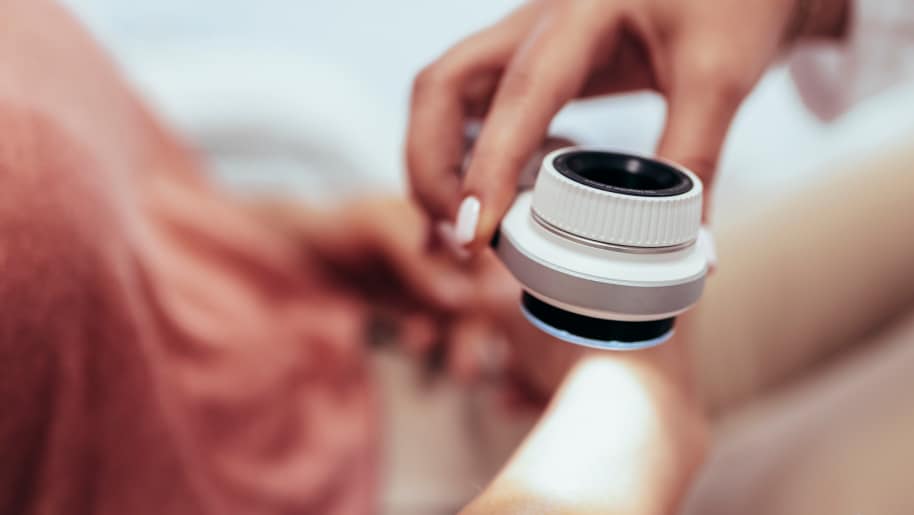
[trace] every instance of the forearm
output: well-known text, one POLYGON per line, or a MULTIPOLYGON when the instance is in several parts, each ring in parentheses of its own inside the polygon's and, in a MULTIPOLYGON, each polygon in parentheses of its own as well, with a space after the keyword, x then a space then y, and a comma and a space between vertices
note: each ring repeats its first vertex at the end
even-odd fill
POLYGON ((703 419, 691 393, 687 373, 680 367, 686 361, 679 358, 680 342, 674 342, 656 349, 635 353, 608 353, 592 354, 580 360, 571 371, 538 424, 495 480, 463 514, 503 514, 539 512, 577 514, 636 513, 645 515, 670 513, 674 511, 704 454, 706 433, 703 419))

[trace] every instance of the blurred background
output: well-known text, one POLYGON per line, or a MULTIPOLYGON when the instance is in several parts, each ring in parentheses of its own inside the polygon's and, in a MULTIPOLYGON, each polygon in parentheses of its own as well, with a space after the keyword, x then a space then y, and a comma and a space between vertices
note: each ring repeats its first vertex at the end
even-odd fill
MULTIPOLYGON (((405 192, 401 150, 413 74, 457 40, 497 19, 520 2, 508 0, 466 0, 459 2, 338 0, 331 2, 288 0, 65 0, 75 13, 90 27, 154 110, 202 152, 218 180, 243 192, 289 191, 310 201, 325 202, 366 192, 405 192)), ((725 149, 714 206, 716 219, 724 224, 735 209, 761 208, 791 190, 817 179, 848 156, 889 144, 914 125, 914 103, 898 100, 910 95, 910 86, 899 86, 864 102, 834 122, 825 125, 804 108, 786 66, 774 68, 741 110, 725 149)), ((432 389, 419 389, 396 373, 384 373, 388 441, 384 504, 386 512, 399 514, 447 512, 481 488, 529 423, 530 419, 495 420, 478 396, 462 394, 445 384, 432 389), (418 427, 409 423, 408 413, 420 413, 428 423, 418 427), (434 454, 434 464, 423 458, 434 454)), ((655 95, 645 94, 575 104, 563 110, 552 130, 586 144, 651 153, 663 118, 663 103, 655 95)), ((382 357, 378 367, 393 369, 405 365, 382 357)))
MULTIPOLYGON (((411 79, 418 70, 460 38, 491 23, 519 4, 517 0, 467 0, 459 3, 412 0, 364 1, 200 0, 190 3, 177 0, 65 0, 111 51, 123 70, 161 115, 208 155, 213 170, 232 185, 255 190, 280 188, 316 198, 379 188, 403 190, 401 141, 404 133, 411 79)), ((889 141, 913 122, 911 102, 897 102, 907 93, 891 90, 862 104, 833 124, 823 124, 804 108, 785 66, 773 70, 744 106, 735 123, 723 157, 715 207, 722 212, 735 205, 759 204, 828 170, 827 163, 889 141)), ((645 94, 569 105, 554 123, 553 131, 585 143, 643 152, 651 152, 663 118, 663 104, 655 95, 645 94)))

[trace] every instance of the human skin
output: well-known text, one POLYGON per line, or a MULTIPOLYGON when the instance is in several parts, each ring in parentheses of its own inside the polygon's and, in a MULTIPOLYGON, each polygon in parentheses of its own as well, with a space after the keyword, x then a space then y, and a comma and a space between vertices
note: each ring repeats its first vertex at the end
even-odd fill
POLYGON ((655 90, 667 100, 668 113, 657 153, 694 170, 710 187, 724 137, 737 108, 769 65, 785 49, 801 39, 838 37, 844 29, 846 0, 755 0, 736 2, 725 0, 653 0, 597 1, 539 0, 527 3, 495 24, 456 44, 418 74, 413 87, 406 151, 412 193, 433 220, 454 220, 462 200, 472 196, 480 202, 478 225, 457 223, 463 244, 472 250, 484 247, 513 199, 518 173, 543 140, 553 116, 572 99, 638 90, 655 90), (471 119, 484 120, 466 175, 459 177, 464 157, 464 124, 471 119))
MULTIPOLYGON (((828 182, 815 184, 814 191, 800 191, 762 212, 738 217, 722 228, 718 243, 724 266, 710 278, 702 302, 678 323, 676 339, 659 348, 638 353, 602 353, 586 351, 543 335, 517 314, 517 286, 489 253, 460 267, 474 273, 478 292, 484 284, 488 292, 462 306, 476 306, 506 335, 513 351, 512 369, 545 398, 557 391, 541 421, 497 477, 464 512, 472 513, 673 513, 703 459, 709 431, 715 420, 773 389, 822 365, 824 357, 833 357, 849 349, 860 350, 859 342, 866 334, 911 305, 914 287, 907 270, 914 251, 906 213, 914 187, 907 164, 914 160, 910 149, 901 148, 875 160, 864 160, 833 172, 828 182), (757 274, 765 269, 776 269, 778 274, 757 274)), ((421 215, 400 200, 354 204, 346 208, 355 219, 378 220, 377 212, 384 212, 414 229, 412 237, 397 236, 398 241, 409 241, 412 252, 420 252, 421 215)), ((453 342, 456 354, 470 347, 472 341, 453 342)))
MULTIPOLYGON (((598 352, 567 344, 539 331, 521 316, 518 308, 519 286, 490 252, 468 262, 450 262, 450 273, 459 273, 474 286, 459 305, 437 305, 440 313, 431 329, 439 336, 426 341, 419 354, 435 341, 447 346, 448 368, 459 380, 479 379, 482 365, 466 363, 479 358, 475 348, 487 338, 486 330, 502 335, 511 350, 508 372, 538 398, 553 398, 538 424, 486 492, 467 509, 466 513, 525 513, 535 508, 551 513, 667 513, 675 507, 704 456, 708 426, 689 367, 688 316, 681 319, 674 340, 656 348, 634 353, 598 352), (467 322, 482 330, 472 331, 452 330, 448 327, 467 327, 467 322)), ((407 265, 420 256, 426 261, 436 260, 420 244, 423 234, 422 214, 414 207, 398 199, 371 199, 350 203, 328 212, 304 212, 300 206, 290 205, 286 210, 269 209, 275 225, 286 226, 304 246, 316 247, 332 261, 347 260, 347 256, 375 254, 368 248, 383 249, 401 273, 415 276, 402 280, 405 285, 436 281, 443 270, 434 272, 407 265), (320 220, 335 220, 335 227, 320 220), (353 244, 363 249, 353 253, 353 244)), ((383 302, 396 304, 400 289, 394 288, 381 292, 383 302)), ((416 344, 408 341, 404 343, 416 351, 416 344)))
POLYGON ((910 173, 914 149, 901 134, 898 143, 872 155, 861 155, 838 162, 807 187, 785 192, 783 198, 760 212, 744 213, 723 222, 717 231, 721 265, 709 281, 703 300, 696 309, 691 331, 692 359, 708 411, 717 417, 776 387, 804 375, 827 358, 858 350, 869 335, 909 309, 914 299, 914 276, 909 272, 914 253, 910 212, 914 191, 914 176, 910 173))
MULTIPOLYGON (((61 316, 61 313, 48 314, 29 308, 28 297, 21 296, 23 293, 61 298, 50 288, 35 288, 34 284, 49 285, 47 269, 64 272, 64 280, 79 276, 81 259, 102 251, 94 246, 108 240, 119 233, 115 230, 100 232, 91 228, 103 226, 100 221, 116 219, 104 210, 119 203, 110 200, 115 196, 96 197, 95 183, 85 172, 93 170, 103 173, 102 178, 116 185, 124 177, 116 173, 123 170, 168 169, 178 174, 195 170, 194 161, 142 114, 142 109, 119 88, 110 89, 98 88, 96 82, 78 83, 71 80, 49 80, 46 84, 27 83, 37 68, 30 66, 30 54, 19 51, 32 45, 5 45, 9 52, 4 52, 1 59, 10 72, 2 82, 4 102, 3 118, 9 134, 21 139, 6 138, 5 154, 37 160, 31 162, 36 168, 22 166, 22 161, 15 161, 18 165, 3 169, 32 178, 21 182, 6 182, 5 195, 9 198, 4 203, 6 230, 3 236, 17 240, 7 240, 3 247, 11 262, 21 262, 29 255, 19 250, 32 251, 48 243, 62 245, 59 252, 47 253, 49 260, 44 268, 33 268, 32 282, 19 287, 21 276, 10 274, 10 267, 4 276, 4 292, 9 300, 4 316, 24 323, 34 323, 28 328, 46 336, 48 320, 57 320, 61 338, 79 333, 72 328, 90 320, 116 320, 106 310, 101 317, 97 309, 91 316, 71 320, 61 316), (36 115, 67 113, 61 125, 51 124, 64 134, 48 130, 46 117, 36 115), (65 144, 74 133, 90 136, 81 142, 87 148, 70 149, 65 144), (124 126, 124 118, 144 121, 137 130, 113 130, 124 126), (9 105, 24 99, 31 110, 21 111, 10 110, 9 105), (98 168, 99 162, 83 155, 84 151, 106 156, 102 161, 106 165, 98 168), (73 199, 82 199, 78 209, 68 211, 60 206, 74 206, 73 199), (104 149, 134 150, 123 154, 105 154, 104 149), (89 249, 79 246, 87 242, 94 242, 89 249), (44 137, 30 140, 28 138, 36 133, 44 137), (29 217, 29 213, 42 213, 42 217, 29 217), (113 106, 126 107, 128 115, 113 106), (39 178, 52 188, 37 188, 43 185, 39 178), (10 62, 22 67, 10 67, 10 62), (22 230, 20 232, 10 231, 9 228, 22 230)), ((544 420, 544 423, 532 434, 529 443, 517 455, 502 476, 505 479, 492 483, 497 486, 491 491, 499 496, 482 496, 479 502, 513 502, 508 493, 522 497, 527 506, 538 503, 564 510, 603 510, 602 502, 616 502, 614 509, 661 509, 680 493, 683 486, 678 477, 666 481, 649 471, 639 473, 640 464, 624 451, 643 447, 647 439, 661 444, 658 448, 665 451, 644 462, 662 470, 691 470, 694 466, 690 453, 702 449, 702 421, 698 419, 694 433, 687 426, 681 432, 677 424, 692 420, 696 411, 690 408, 684 414, 674 410, 691 406, 689 381, 679 381, 678 368, 668 366, 670 362, 683 363, 682 356, 677 354, 687 348, 680 343, 664 348, 664 353, 647 353, 632 357, 632 361, 618 361, 615 356, 569 355, 571 363, 579 362, 544 420), (610 473, 629 474, 631 477, 644 478, 646 483, 657 488, 648 492, 655 497, 649 505, 633 504, 631 501, 620 503, 618 496, 600 497, 599 490, 605 493, 605 486, 597 482, 574 485, 575 498, 588 500, 584 506, 571 506, 561 491, 543 498, 543 473, 567 470, 591 472, 588 478, 611 477, 610 473), (578 422, 600 422, 608 429, 619 429, 616 423, 622 407, 627 417, 632 411, 642 413, 643 440, 600 431, 582 435, 565 431, 586 427, 578 422), (551 453, 556 449, 555 440, 566 441, 569 433, 582 452, 559 457, 551 453), (613 399, 617 404, 604 404, 605 398, 587 397, 590 392, 604 392, 608 390, 627 393, 613 399), (581 397, 594 409, 579 410, 581 397), (589 417, 594 413, 609 415, 600 421, 589 417), (667 415, 677 422, 671 424, 667 415), (616 446, 605 446, 615 442, 616 446)), ((863 287, 878 283, 884 291, 905 292, 904 283, 893 281, 893 276, 887 272, 902 270, 903 261, 885 250, 879 256, 883 266, 866 272, 871 275, 861 276, 854 289, 823 290, 836 294, 832 297, 846 302, 863 291, 863 287)), ((327 321, 327 293, 334 293, 329 287, 315 292, 314 301, 308 305, 312 321, 327 321)), ((113 406, 137 407, 137 397, 128 398, 132 391, 109 382, 106 392, 125 396, 123 404, 103 403, 107 410, 113 406)), ((197 220, 203 227, 224 227, 227 220, 245 225, 244 221, 231 216, 240 212, 229 208, 218 212, 228 218, 214 217, 209 221, 197 220)), ((253 238, 241 247, 265 252, 260 256, 269 254, 270 245, 259 244, 272 239, 261 239, 252 233, 257 231, 240 231, 253 238)), ((16 41, 28 27, 47 27, 47 17, 40 18, 43 24, 13 24, 17 30, 6 31, 4 37, 16 41)), ((80 482, 94 477, 87 474, 65 475, 68 483, 83 496, 91 489, 81 488, 80 482)), ((99 447, 99 455, 107 463, 125 452, 123 446, 99 447)), ((823 350, 802 353, 802 359, 789 360, 791 371, 801 370, 803 363, 810 363, 823 350)), ((419 297, 434 299, 435 291, 423 289, 425 280, 433 280, 433 273, 414 282, 419 297)), ((344 242, 341 254, 351 254, 351 248, 371 248, 371 243, 380 241, 366 232, 367 247, 360 247, 358 242, 344 242)), ((79 67, 75 61, 64 59, 56 62, 59 65, 47 68, 58 70, 62 78, 71 77, 67 65, 79 67)), ((317 335, 354 341, 357 323, 347 323, 346 335, 317 335)), ((178 472, 167 476, 175 486, 182 479, 181 472, 189 470, 176 461, 173 468, 178 472)), ((36 373, 27 377, 28 381, 9 381, 9 385, 21 387, 44 380, 36 373)), ((164 460, 172 457, 166 448, 147 443, 140 448, 156 448, 156 456, 164 460)), ((15 9, 8 14, 15 19, 15 11, 44 5, 44 2, 18 2, 15 9)), ((23 468, 9 461, 11 476, 18 481, 24 479, 23 468)), ((87 299, 98 299, 102 290, 82 289, 67 294, 85 294, 87 299)), ((128 477, 138 492, 152 483, 141 477, 128 477)), ((743 359, 750 360, 768 342, 754 341, 760 346, 747 349, 743 359)), ((125 338, 119 337, 111 340, 106 350, 115 351, 125 349, 121 344, 125 338)), ((151 473, 155 467, 125 467, 111 470, 151 473)), ((520 341, 527 349, 534 349, 537 343, 552 345, 548 339, 520 341)), ((420 248, 415 245, 420 240, 406 239, 401 241, 411 251, 420 248)), ((549 379, 557 374, 539 374, 537 382, 549 386, 549 379)), ((871 197, 872 207, 884 206, 885 197, 871 197)), ((828 321, 827 313, 808 319, 820 324, 828 321)), ((198 212, 203 198, 195 198, 191 211, 198 212)), ((292 496, 302 493, 298 485, 288 485, 292 496)), ((79 431, 62 431, 72 438, 85 436, 79 431)), ((776 310, 771 311, 772 319, 781 323, 784 319, 775 315, 784 313, 776 310)), ((402 258, 393 247, 382 247, 396 258, 402 258)), ((894 204, 903 205, 903 196, 891 196, 894 204)), ((35 395, 21 396, 32 404, 37 404, 35 395)), ((804 335, 814 334, 816 325, 811 323, 804 335)), ((892 227, 902 235, 903 225, 898 225, 899 218, 892 227)), ((66 281, 55 283, 60 289, 74 284, 66 281)), ((119 430, 119 442, 132 435, 119 430)), ((153 180, 147 186, 154 189, 164 186, 153 180)), ((8 450, 29 451, 21 446, 7 446, 8 450)), ((84 353, 95 360, 105 353, 84 353)), ((828 275, 816 276, 828 287, 828 275)), ((626 491, 642 495, 644 489, 634 488, 626 491)), ((878 306, 862 311, 874 316, 878 306)), ((767 376, 768 385, 774 382, 779 375, 767 376)), ((250 367, 239 366, 235 373, 244 373, 250 367)), ((56 55, 52 48, 42 57, 52 57, 56 55)), ((205 204, 208 209, 217 207, 218 201, 205 204)), ((886 243, 878 239, 872 242, 874 247, 886 243)), ((113 413, 112 418, 133 419, 113 413)), ((859 322, 861 318, 850 316, 845 319, 859 322)), ((865 232, 871 238, 876 238, 877 232, 865 232)), ((114 474, 115 480, 127 477, 122 474, 114 474)), ((785 330, 801 326, 785 324, 785 330)), ((793 271, 801 278, 802 267, 793 271)), ((352 306, 347 302, 338 312, 352 306)), ((104 77, 111 72, 103 66, 104 77)), ((144 509, 155 509, 146 502, 144 509)), ((237 231, 241 225, 229 224, 237 231)), ((270 397, 274 405, 279 397, 270 397)), ((104 489, 109 495, 115 488, 104 489)), ((92 44, 82 39, 79 40, 84 45, 92 44)), ((778 299, 775 293, 767 300, 778 299)), ((32 41, 48 41, 42 37, 32 41)), ((147 423, 145 429, 155 428, 147 423)), ((96 287, 105 283, 93 282, 96 287)), ((265 476, 256 473, 256 479, 265 476)), ((896 188, 888 191, 902 192, 896 188)), ((14 494, 25 490, 10 491, 14 494)), ((315 271, 312 277, 321 275, 315 271)), ((137 498, 148 501, 148 497, 137 498)))
POLYGON ((707 422, 687 379, 668 372, 682 350, 674 341, 667 346, 635 354, 591 353, 581 357, 571 369, 538 423, 489 487, 461 513, 467 514, 516 513, 599 514, 615 513, 666 514, 675 510, 703 459, 707 443, 707 422))
MULTIPOLYGON (((707 445, 701 433, 727 414, 848 354, 866 352, 867 337, 908 311, 914 298, 914 283, 908 270, 914 255, 908 212, 914 188, 910 170, 914 149, 901 144, 879 156, 854 160, 831 172, 828 180, 791 194, 765 210, 734 219, 719 233, 719 252, 724 265, 711 276, 701 303, 685 318, 676 339, 662 353, 602 354, 583 353, 570 357, 573 366, 540 423, 499 476, 464 513, 672 513, 677 508, 707 445), (649 414, 643 419, 667 426, 679 435, 647 430, 631 433, 633 413, 649 414), (656 454, 624 455, 619 449, 640 449, 666 450, 669 461, 645 474, 656 454), (626 484, 626 496, 599 498, 614 492, 614 476, 644 479, 626 484), (628 396, 617 384, 632 381, 628 396), (551 483, 543 483, 544 471, 553 474, 551 483), (561 477, 574 476, 575 483, 562 483, 561 477)), ((562 343, 526 339, 530 365, 542 377, 543 361, 555 362, 536 343, 560 349, 562 343)), ((855 484, 862 493, 870 481, 873 493, 884 491, 880 481, 861 467, 855 484)), ((849 466, 838 475, 854 479, 859 470, 849 466)))

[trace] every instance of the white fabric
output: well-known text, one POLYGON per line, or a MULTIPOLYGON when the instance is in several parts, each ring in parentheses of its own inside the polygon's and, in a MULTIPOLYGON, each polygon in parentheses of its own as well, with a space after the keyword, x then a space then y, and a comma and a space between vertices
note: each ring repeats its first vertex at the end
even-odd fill
POLYGON ((818 115, 826 120, 834 119, 859 102, 895 86, 910 83, 914 77, 914 3, 910 0, 853 0, 850 4, 848 32, 844 44, 817 43, 801 46, 791 60, 791 68, 805 102, 818 115))
POLYGON ((470 0, 455 2, 335 0, 331 2, 285 0, 59 0, 72 8, 114 55, 127 74, 157 112, 205 152, 223 180, 245 190, 280 190, 313 199, 372 191, 402 191, 402 138, 405 128, 410 80, 417 70, 461 36, 497 19, 519 0, 470 0))

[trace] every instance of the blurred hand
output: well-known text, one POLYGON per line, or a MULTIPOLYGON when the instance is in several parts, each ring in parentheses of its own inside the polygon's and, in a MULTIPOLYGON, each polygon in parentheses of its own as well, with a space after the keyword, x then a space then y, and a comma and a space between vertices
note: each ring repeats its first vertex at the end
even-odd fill
POLYGON ((313 209, 296 202, 271 201, 258 203, 256 207, 268 220, 271 226, 286 231, 304 250, 315 266, 326 294, 349 299, 349 305, 371 313, 383 326, 373 337, 394 340, 416 356, 435 363, 461 382, 469 383, 484 379, 508 380, 503 382, 533 399, 547 399, 581 354, 580 348, 560 342, 536 329, 522 317, 519 307, 520 286, 492 253, 487 251, 473 260, 456 262, 445 248, 432 249, 427 246, 426 234, 427 220, 415 205, 399 198, 382 197, 360 199, 329 208, 313 209))
POLYGON ((418 357, 441 356, 443 368, 460 381, 467 383, 485 379, 495 379, 529 396, 529 400, 546 401, 566 377, 567 372, 586 356, 618 354, 596 352, 560 341, 538 330, 524 318, 519 308, 520 286, 490 250, 469 261, 455 261, 445 249, 429 249, 425 238, 427 221, 416 205, 392 196, 346 202, 328 209, 311 209, 299 203, 268 202, 257 207, 269 217, 271 226, 285 229, 316 263, 315 273, 320 275, 327 298, 342 298, 384 319, 388 338, 402 345, 418 357))
POLYGON ((414 205, 396 197, 372 197, 345 202, 329 207, 315 208, 298 202, 272 199, 258 200, 254 206, 272 227, 283 231, 301 248, 305 261, 312 266, 326 292, 344 295, 358 303, 361 309, 370 313, 369 337, 377 341, 396 340, 418 354, 429 352, 435 343, 445 339, 456 319, 464 317, 463 313, 472 300, 474 283, 472 274, 453 261, 445 252, 429 252, 426 239, 426 219, 414 205))
POLYGON ((579 348, 562 343, 536 329, 524 319, 519 308, 520 286, 490 251, 468 261, 455 261, 445 248, 428 248, 426 237, 427 220, 414 204, 398 198, 367 198, 325 210, 312 212, 307 217, 308 229, 300 235, 305 246, 322 261, 336 284, 369 303, 389 327, 390 338, 417 356, 438 359, 438 365, 460 382, 470 383, 485 379, 511 379, 510 385, 538 399, 548 398, 580 354, 579 348))
POLYGON ((724 137, 738 106, 783 47, 798 38, 837 35, 843 30, 846 0, 621 0, 617 1, 539 0, 526 4, 501 21, 457 44, 419 74, 414 85, 406 151, 411 185, 416 198, 433 219, 453 221, 462 203, 456 233, 459 243, 478 249, 488 242, 514 196, 517 176, 525 162, 540 144, 554 115, 569 101, 576 98, 646 89, 659 92, 666 98, 669 110, 657 153, 695 171, 707 183, 711 183, 724 137), (461 181, 458 175, 464 156, 464 126, 467 119, 486 118, 466 175, 461 181))

